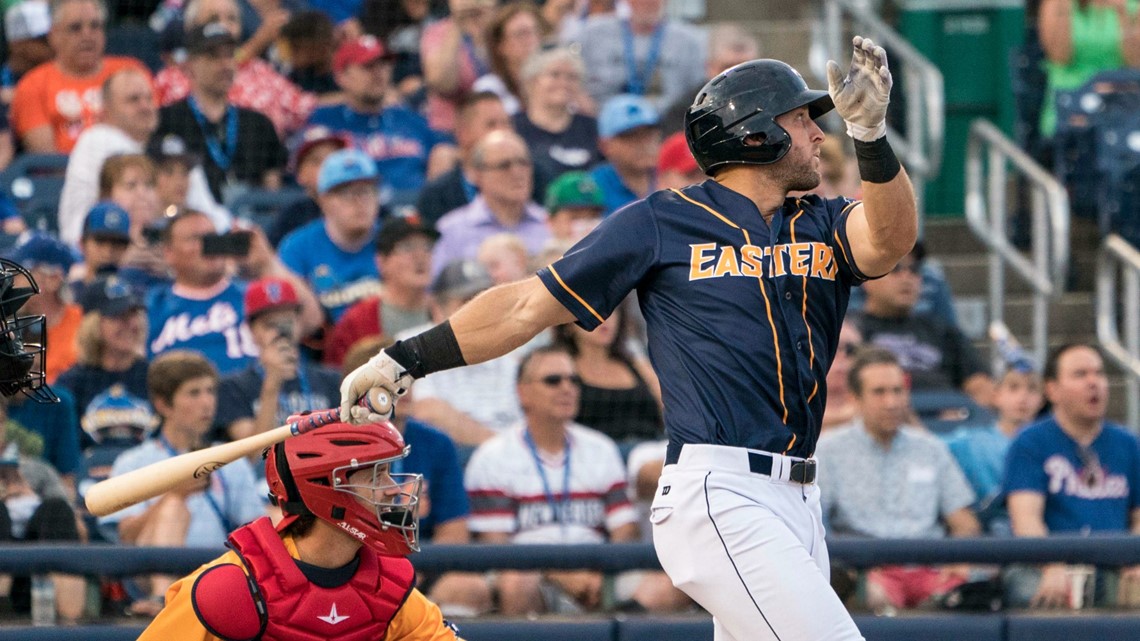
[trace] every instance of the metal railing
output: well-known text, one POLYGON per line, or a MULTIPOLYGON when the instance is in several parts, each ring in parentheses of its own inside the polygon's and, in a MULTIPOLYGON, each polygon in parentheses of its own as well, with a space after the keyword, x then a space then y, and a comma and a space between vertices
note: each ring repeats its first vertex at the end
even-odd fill
POLYGON ((826 84, 826 61, 831 59, 846 67, 851 55, 851 37, 856 34, 868 37, 889 50, 892 57, 892 72, 896 74, 896 82, 901 82, 906 97, 905 136, 892 128, 887 131, 891 142, 910 175, 918 201, 919 216, 923 213, 924 184, 938 175, 943 152, 945 113, 944 85, 941 71, 905 39, 870 10, 864 0, 825 0, 823 4, 823 21, 811 49, 810 60, 813 73, 826 84))
POLYGON ((1048 335, 1048 301, 1064 291, 1069 262, 1070 214, 1068 194, 1060 183, 990 122, 979 119, 971 123, 967 143, 966 165, 965 210, 968 225, 989 251, 989 300, 990 322, 1004 325, 1005 269, 1007 265, 1033 289, 1032 343, 1030 347, 1038 363, 1045 363, 1048 335), (1031 233, 1031 260, 1010 243, 1007 228, 1008 188, 1011 168, 1027 179, 1032 214, 1031 233))
POLYGON ((1108 357, 1126 373, 1127 416, 1127 426, 1134 430, 1140 429, 1140 251, 1117 234, 1111 234, 1105 239, 1098 257, 1096 284, 1096 327, 1097 337, 1108 357), (1124 323, 1123 340, 1119 326, 1120 321, 1124 323), (1117 279, 1122 276, 1123 284, 1117 279))

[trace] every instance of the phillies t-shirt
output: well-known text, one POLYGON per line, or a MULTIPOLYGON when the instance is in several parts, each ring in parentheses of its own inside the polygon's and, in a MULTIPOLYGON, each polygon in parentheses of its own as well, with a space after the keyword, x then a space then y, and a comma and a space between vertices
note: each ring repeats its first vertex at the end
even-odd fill
POLYGON ((1007 454, 1005 492, 1032 491, 1045 496, 1044 519, 1050 532, 1128 531, 1131 511, 1140 505, 1140 442, 1124 428, 1107 422, 1097 438, 1084 450, 1061 429, 1055 418, 1051 417, 1026 428, 1014 438, 1007 454))

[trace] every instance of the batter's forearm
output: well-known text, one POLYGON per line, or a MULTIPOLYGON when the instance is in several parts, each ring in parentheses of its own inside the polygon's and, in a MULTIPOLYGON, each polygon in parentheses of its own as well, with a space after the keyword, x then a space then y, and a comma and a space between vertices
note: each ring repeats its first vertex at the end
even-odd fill
POLYGON ((863 194, 863 206, 870 233, 869 240, 881 254, 893 256, 896 261, 910 251, 917 238, 917 210, 914 189, 904 168, 891 181, 884 183, 862 182, 863 194))
POLYGON ((466 363, 472 364, 489 360, 506 354, 521 346, 550 326, 573 321, 573 316, 550 293, 536 276, 521 281, 496 287, 483 293, 456 312, 451 318, 451 326, 466 363))

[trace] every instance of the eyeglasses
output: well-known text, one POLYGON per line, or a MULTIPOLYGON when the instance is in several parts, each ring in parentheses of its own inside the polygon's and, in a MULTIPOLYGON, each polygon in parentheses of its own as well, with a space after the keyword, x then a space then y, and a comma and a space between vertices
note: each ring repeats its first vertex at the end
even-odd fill
POLYGON ((908 264, 899 263, 894 266, 890 273, 895 274, 906 272, 917 275, 921 274, 922 266, 920 262, 912 262, 908 264))
POLYGON ((858 350, 861 344, 854 342, 846 342, 840 344, 839 348, 845 355, 849 357, 853 357, 858 350))
POLYGON ((104 21, 100 20, 94 20, 92 21, 81 21, 69 23, 62 26, 63 30, 69 33, 80 33, 86 28, 92 31, 103 31, 105 27, 104 21))
POLYGON ((552 374, 538 378, 537 381, 548 387, 556 387, 564 382, 568 382, 575 386, 579 386, 583 383, 581 377, 575 374, 568 375, 562 374, 552 374))
POLYGON ((532 160, 525 158, 514 158, 504 160, 497 163, 484 163, 481 168, 488 171, 506 171, 516 167, 527 169, 532 168, 532 160))

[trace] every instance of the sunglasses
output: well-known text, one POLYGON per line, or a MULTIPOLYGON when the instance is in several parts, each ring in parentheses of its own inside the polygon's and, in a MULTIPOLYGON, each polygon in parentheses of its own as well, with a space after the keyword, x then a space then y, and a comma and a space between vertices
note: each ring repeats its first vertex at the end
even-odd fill
POLYGON ((581 377, 575 374, 568 375, 562 374, 552 374, 538 378, 537 381, 549 387, 556 387, 564 382, 569 382, 575 386, 580 386, 582 382, 581 377))

